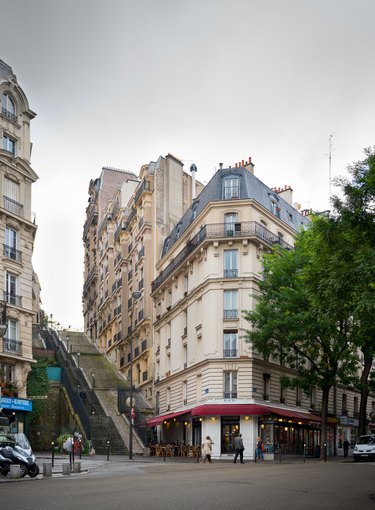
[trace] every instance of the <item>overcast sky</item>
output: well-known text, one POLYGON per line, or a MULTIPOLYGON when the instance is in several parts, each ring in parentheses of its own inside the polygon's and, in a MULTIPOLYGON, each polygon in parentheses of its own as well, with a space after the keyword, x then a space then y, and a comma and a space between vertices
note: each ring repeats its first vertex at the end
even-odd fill
POLYGON ((347 165, 363 158, 363 149, 375 143, 375 29, 375 0, 5 0, 1 0, 0 58, 11 66, 37 115, 30 126, 33 145, 32 166, 40 178, 33 188, 33 208, 38 226, 33 260, 42 288, 42 308, 62 325, 82 328, 83 249, 82 236, 90 180, 99 176, 103 166, 110 166, 138 173, 141 165, 170 152, 185 162, 186 171, 194 161, 198 168, 197 180, 208 182, 221 161, 226 167, 251 155, 257 176, 270 187, 289 185, 294 189, 294 201, 317 210, 329 208, 329 136, 333 134, 332 165, 331 176, 345 175, 347 165))

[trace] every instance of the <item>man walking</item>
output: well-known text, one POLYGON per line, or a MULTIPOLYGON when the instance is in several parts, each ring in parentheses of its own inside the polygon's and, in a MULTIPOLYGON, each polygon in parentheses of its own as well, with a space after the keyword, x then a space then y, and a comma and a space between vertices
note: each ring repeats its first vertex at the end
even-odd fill
POLYGON ((244 444, 243 446, 242 434, 239 434, 239 435, 235 437, 234 442, 235 450, 235 454, 233 462, 236 463, 239 454, 240 458, 240 462, 243 463, 244 463, 243 458, 244 444))

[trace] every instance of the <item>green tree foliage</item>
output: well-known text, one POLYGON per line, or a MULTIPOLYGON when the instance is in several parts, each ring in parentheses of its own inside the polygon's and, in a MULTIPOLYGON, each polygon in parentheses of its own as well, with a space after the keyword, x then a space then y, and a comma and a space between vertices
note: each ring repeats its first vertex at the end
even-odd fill
POLYGON ((345 242, 337 252, 347 262, 347 271, 343 277, 352 288, 350 303, 354 326, 353 338, 363 354, 363 370, 358 384, 361 394, 359 433, 362 434, 366 433, 366 411, 369 392, 375 385, 374 378, 371 378, 371 369, 375 354, 375 262, 374 258, 375 250, 375 148, 365 150, 365 159, 349 167, 349 172, 352 178, 351 180, 341 178, 336 180, 336 184, 341 188, 342 196, 333 197, 334 213, 332 220, 335 229, 339 231, 341 237, 345 242))
MULTIPOLYGON (((40 358, 35 365, 33 364, 27 378, 27 395, 32 397, 37 396, 48 396, 49 384, 47 370, 48 360, 40 358)), ((30 415, 30 423, 34 422, 41 417, 46 405, 46 400, 42 399, 35 399, 33 402, 33 409, 30 415)))
POLYGON ((288 382, 301 387, 307 394, 314 388, 322 389, 322 426, 321 445, 325 444, 327 439, 327 420, 329 391, 337 382, 350 383, 356 364, 351 336, 353 327, 353 321, 350 314, 350 289, 344 279, 340 279, 340 285, 336 285, 336 275, 345 272, 345 264, 336 256, 335 247, 339 241, 339 236, 337 231, 326 218, 318 217, 313 220, 311 227, 297 235, 294 251, 278 250, 265 256, 263 278, 259 283, 259 293, 255 310, 243 313, 252 326, 244 335, 258 352, 294 370, 295 376, 288 382))

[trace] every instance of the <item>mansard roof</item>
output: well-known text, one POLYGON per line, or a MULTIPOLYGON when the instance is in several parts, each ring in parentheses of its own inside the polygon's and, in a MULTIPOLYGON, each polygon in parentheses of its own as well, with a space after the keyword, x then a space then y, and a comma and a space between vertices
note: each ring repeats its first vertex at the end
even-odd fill
POLYGON ((224 202, 224 183, 226 178, 239 178, 238 199, 243 200, 247 199, 255 201, 272 213, 274 212, 275 204, 278 209, 278 218, 297 232, 304 226, 311 222, 272 189, 267 186, 261 181, 250 171, 243 166, 235 168, 219 169, 205 187, 197 198, 193 201, 191 206, 183 216, 164 243, 162 256, 165 255, 181 235, 200 214, 209 203, 220 202, 224 202))

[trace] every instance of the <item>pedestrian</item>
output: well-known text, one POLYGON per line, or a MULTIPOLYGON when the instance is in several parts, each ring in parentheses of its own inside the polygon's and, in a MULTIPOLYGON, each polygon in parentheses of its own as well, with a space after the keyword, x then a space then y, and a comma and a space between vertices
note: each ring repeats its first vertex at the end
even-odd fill
POLYGON ((212 446, 214 444, 209 435, 207 435, 205 440, 202 446, 203 456, 203 462, 204 464, 207 459, 209 463, 213 462, 211 458, 212 446))
POLYGON ((239 454, 240 458, 240 462, 244 464, 243 457, 244 446, 243 443, 242 434, 240 434, 235 437, 234 442, 235 450, 235 454, 233 462, 236 463, 239 454))
POLYGON ((343 443, 344 455, 345 458, 348 457, 348 452, 350 444, 347 438, 346 438, 343 443))
POLYGON ((260 459, 261 458, 263 462, 264 461, 263 450, 263 442, 261 437, 259 436, 257 440, 256 454, 256 458, 260 459))

